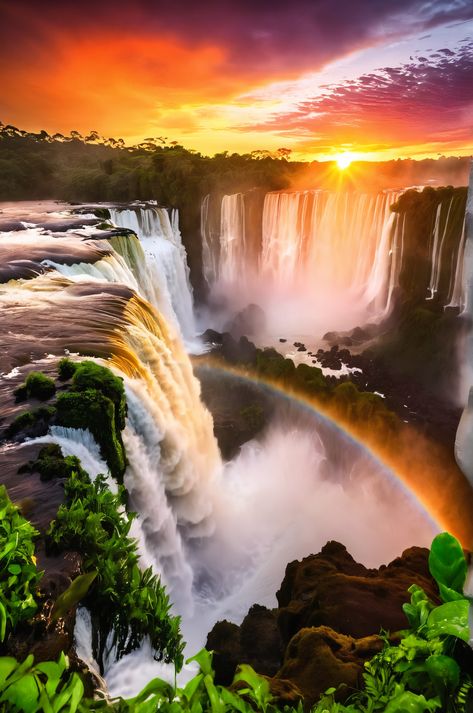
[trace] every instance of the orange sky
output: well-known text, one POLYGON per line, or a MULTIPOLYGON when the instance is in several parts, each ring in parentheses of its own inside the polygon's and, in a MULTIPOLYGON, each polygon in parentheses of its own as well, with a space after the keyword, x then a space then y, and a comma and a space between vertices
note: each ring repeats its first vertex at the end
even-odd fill
POLYGON ((123 138, 128 144, 152 136, 164 136, 207 154, 225 150, 241 152, 289 147, 297 158, 325 159, 347 150, 357 158, 374 159, 445 154, 470 155, 473 149, 473 5, 470 0, 419 2, 412 0, 345 0, 335 4, 326 0, 297 0, 282 2, 220 0, 198 4, 182 0, 173 7, 161 0, 139 0, 135 2, 36 2, 25 0, 9 3, 0 0, 0 49, 2 65, 0 120, 28 130, 68 133, 72 129, 123 138))

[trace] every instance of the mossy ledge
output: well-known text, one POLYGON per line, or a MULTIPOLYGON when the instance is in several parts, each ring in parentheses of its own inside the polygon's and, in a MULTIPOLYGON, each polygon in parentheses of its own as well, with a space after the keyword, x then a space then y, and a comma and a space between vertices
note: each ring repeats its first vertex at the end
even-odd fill
POLYGON ((60 383, 57 388, 54 380, 40 372, 30 372, 25 381, 15 392, 17 402, 29 398, 49 399, 56 394, 56 399, 46 406, 24 411, 17 415, 4 432, 7 438, 45 434, 51 425, 55 425, 78 429, 89 429, 99 446, 101 454, 108 466, 111 474, 118 482, 122 484, 127 462, 121 432, 125 426, 127 408, 123 380, 112 373, 110 369, 95 362, 87 360, 77 363, 65 358, 60 360, 58 367, 58 379, 60 383))

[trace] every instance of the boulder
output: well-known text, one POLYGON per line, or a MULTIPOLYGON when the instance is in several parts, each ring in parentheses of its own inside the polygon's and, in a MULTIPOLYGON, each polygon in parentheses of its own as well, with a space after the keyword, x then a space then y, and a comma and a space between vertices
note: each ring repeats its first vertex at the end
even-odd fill
POLYGON ((352 693, 354 688, 359 688, 362 682, 362 675, 364 663, 381 650, 384 644, 378 635, 358 639, 338 633, 326 626, 301 629, 293 638, 286 650, 284 662, 275 679, 290 680, 303 693, 306 707, 312 706, 329 687, 340 687, 337 693, 337 700, 344 700, 352 693))

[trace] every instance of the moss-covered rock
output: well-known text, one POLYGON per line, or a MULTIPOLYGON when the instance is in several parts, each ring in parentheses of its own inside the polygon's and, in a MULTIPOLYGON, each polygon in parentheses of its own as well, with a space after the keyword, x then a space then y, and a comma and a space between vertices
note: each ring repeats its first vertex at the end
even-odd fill
POLYGON ((19 386, 14 392, 17 402, 22 402, 29 398, 34 398, 43 401, 53 397, 56 391, 55 381, 41 372, 33 371, 28 374, 28 375, 24 383, 19 386))
POLYGON ((59 361, 58 368, 59 381, 66 381, 72 378, 77 368, 77 364, 66 357, 64 357, 59 361))
POLYGON ((59 394, 57 402, 56 424, 64 427, 82 429, 88 429, 92 434, 99 445, 102 456, 109 466, 112 475, 117 481, 122 482, 126 466, 126 457, 120 431, 115 415, 115 405, 112 400, 96 389, 90 388, 80 392, 72 391, 59 394))
POLYGON ((24 411, 17 415, 5 431, 6 438, 13 438, 21 433, 27 437, 33 437, 46 434, 50 423, 56 412, 54 406, 43 406, 36 409, 24 411))

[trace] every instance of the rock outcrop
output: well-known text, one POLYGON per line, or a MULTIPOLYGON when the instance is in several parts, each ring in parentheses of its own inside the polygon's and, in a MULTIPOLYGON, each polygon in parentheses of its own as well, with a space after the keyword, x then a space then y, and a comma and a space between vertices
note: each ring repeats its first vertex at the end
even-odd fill
POLYGON ((258 672, 271 678, 272 685, 279 681, 288 682, 303 694, 306 704, 311 704, 330 686, 340 686, 337 696, 345 699, 361 682, 364 663, 382 648, 383 643, 379 635, 382 629, 392 634, 408 625, 401 605, 409 600, 408 588, 414 583, 422 586, 433 600, 437 600, 437 588, 428 571, 428 549, 412 547, 390 563, 375 569, 369 569, 354 560, 343 545, 331 540, 317 554, 289 564, 277 596, 278 608, 273 610, 257 605, 252 607, 240 626, 226 621, 217 623, 208 636, 207 648, 213 650, 217 682, 229 685, 238 663, 248 663, 258 672))

